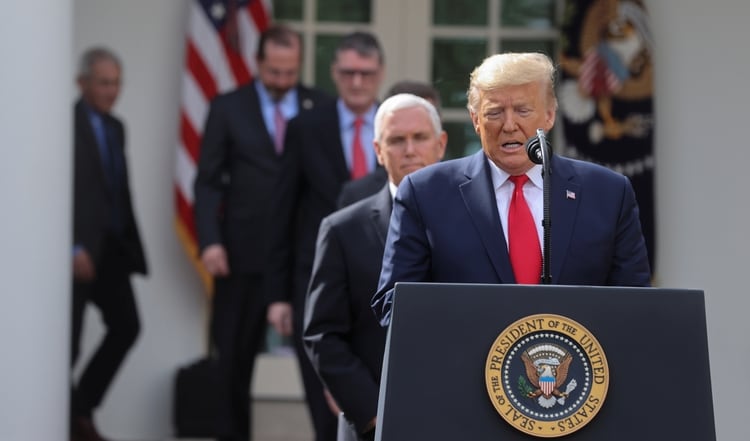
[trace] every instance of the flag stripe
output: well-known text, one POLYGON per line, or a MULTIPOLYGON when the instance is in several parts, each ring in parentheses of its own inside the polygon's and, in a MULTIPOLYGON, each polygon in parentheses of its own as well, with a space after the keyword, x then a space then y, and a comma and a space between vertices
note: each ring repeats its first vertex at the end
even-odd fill
POLYGON ((252 17, 252 21, 256 24, 258 29, 264 29, 268 28, 270 15, 269 11, 269 7, 263 4, 265 2, 257 1, 253 1, 250 3, 249 12, 252 17))
POLYGON ((178 214, 179 218, 187 229, 191 237, 196 237, 196 231, 194 219, 192 215, 192 204, 185 200, 181 192, 177 191, 176 194, 176 198, 178 214))
POLYGON ((226 36, 222 40, 224 51, 230 66, 236 83, 239 84, 245 84, 250 80, 251 76, 248 67, 239 53, 229 46, 226 36))
POLYGON ((183 74, 182 93, 182 111, 195 132, 199 132, 198 128, 202 127, 208 112, 208 102, 195 79, 189 73, 183 74))
POLYGON ((197 52, 204 61, 205 66, 208 68, 218 87, 218 91, 226 91, 237 86, 222 47, 221 39, 208 17, 204 14, 204 10, 193 1, 192 13, 190 17, 189 36, 191 42, 196 46, 197 52))
POLYGON ((177 154, 175 183, 177 188, 182 194, 183 199, 191 205, 194 200, 193 183, 196 173, 196 168, 195 163, 189 155, 187 155, 185 149, 179 148, 177 154))
POLYGON ((194 128, 194 127, 187 118, 185 112, 181 111, 181 138, 185 149, 194 163, 197 163, 199 155, 200 137, 199 133, 194 128))
POLYGON ((237 15, 238 25, 238 30, 241 43, 239 48, 243 58, 246 60, 252 72, 257 72, 256 54, 256 50, 260 37, 259 28, 258 24, 254 22, 250 13, 245 8, 237 15))
POLYGON ((269 26, 270 0, 252 0, 245 2, 234 0, 214 0, 210 8, 204 8, 199 0, 190 0, 185 46, 185 67, 182 77, 182 100, 179 122, 179 138, 175 160, 174 192, 175 202, 175 228, 179 238, 210 293, 210 279, 200 265, 198 258, 197 232, 193 214, 193 182, 197 173, 199 154, 202 132, 212 99, 217 95, 249 82, 256 71, 255 52, 260 33, 269 26))
POLYGON ((198 51, 191 41, 188 41, 187 46, 187 66, 190 73, 196 80, 205 98, 208 99, 216 95, 218 88, 213 76, 199 54, 198 51))

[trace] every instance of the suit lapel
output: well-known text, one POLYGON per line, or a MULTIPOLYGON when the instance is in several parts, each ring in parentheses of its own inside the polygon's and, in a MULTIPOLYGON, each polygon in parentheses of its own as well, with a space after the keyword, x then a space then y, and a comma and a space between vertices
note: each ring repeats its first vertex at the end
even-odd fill
POLYGON ((580 199, 582 197, 581 190, 574 171, 570 165, 557 156, 553 156, 551 171, 550 202, 550 209, 552 220, 550 249, 551 253, 550 264, 551 283, 558 283, 570 243, 580 199))
MULTIPOLYGON (((82 143, 82 148, 87 151, 87 155, 92 161, 96 161, 96 167, 103 188, 111 197, 111 185, 105 171, 103 164, 103 160, 99 145, 97 140, 86 108, 81 100, 76 105, 77 119, 79 126, 78 128, 81 132, 81 137, 78 141, 82 143)), ((104 118, 102 122, 104 125, 104 118)))
POLYGON ((325 143, 325 147, 329 148, 328 157, 333 159, 333 164, 336 172, 342 182, 346 181, 350 179, 350 174, 343 151, 343 142, 341 138, 340 117, 336 103, 338 102, 334 100, 332 114, 336 116, 327 120, 329 124, 325 129, 323 133, 329 137, 327 142, 325 143))
POLYGON ((110 154, 109 163, 110 170, 104 170, 112 189, 118 191, 123 185, 123 180, 126 175, 124 152, 124 143, 123 134, 113 117, 109 115, 102 115, 102 120, 104 125, 107 147, 110 154))
POLYGON ((375 230, 381 242, 381 245, 385 246, 385 241, 390 221, 393 203, 388 183, 374 196, 374 201, 372 209, 372 215, 371 219, 375 230))
POLYGON ((507 283, 515 280, 512 271, 502 228, 497 209, 492 181, 485 158, 484 153, 480 151, 474 155, 469 162, 465 174, 467 180, 459 185, 459 189, 470 217, 478 231, 486 252, 500 280, 507 283))
POLYGON ((256 125, 256 127, 250 130, 256 130, 262 134, 263 144, 263 149, 276 155, 276 152, 273 139, 270 133, 270 128, 267 127, 265 121, 262 111, 258 94, 256 88, 255 83, 252 82, 243 87, 247 97, 243 100, 249 108, 247 112, 242 111, 238 112, 238 115, 246 115, 248 126, 252 125, 256 125))
POLYGON ((315 110, 316 103, 309 89, 301 85, 297 85, 298 110, 298 114, 303 112, 315 110))

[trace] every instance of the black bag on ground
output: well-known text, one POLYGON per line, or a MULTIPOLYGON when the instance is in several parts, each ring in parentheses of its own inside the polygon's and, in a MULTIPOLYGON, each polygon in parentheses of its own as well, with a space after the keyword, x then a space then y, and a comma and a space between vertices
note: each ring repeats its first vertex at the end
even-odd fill
POLYGON ((181 438, 196 437, 194 438, 218 436, 217 380, 218 372, 216 359, 212 357, 204 357, 184 366, 178 368, 175 379, 174 390, 173 417, 176 436, 181 438))

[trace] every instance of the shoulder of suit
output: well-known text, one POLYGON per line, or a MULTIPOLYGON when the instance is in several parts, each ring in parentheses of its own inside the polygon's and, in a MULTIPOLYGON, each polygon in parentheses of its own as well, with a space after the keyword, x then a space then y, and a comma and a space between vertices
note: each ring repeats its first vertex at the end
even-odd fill
POLYGON ((335 101, 328 98, 323 98, 319 100, 315 100, 302 98, 300 105, 300 110, 298 114, 292 121, 296 120, 292 125, 303 125, 312 128, 322 128, 326 130, 333 124, 338 125, 338 114, 336 108, 335 101))
POLYGON ((321 89, 310 87, 301 84, 296 87, 301 100, 306 98, 312 100, 316 103, 322 103, 334 100, 334 98, 326 92, 321 89))
POLYGON ((229 91, 223 92, 218 94, 211 100, 213 105, 219 104, 238 103, 246 103, 249 97, 257 99, 257 93, 253 82, 249 83, 229 91))
POLYGON ((624 177, 622 174, 615 171, 602 165, 586 161, 556 155, 553 164, 553 174, 556 167, 559 171, 561 168, 564 172, 568 170, 572 173, 581 177, 588 176, 594 179, 614 179, 618 180, 624 177))
POLYGON ((374 208, 378 207, 380 205, 378 196, 381 194, 378 191, 377 193, 355 202, 334 212, 327 216, 327 222, 333 227, 346 224, 351 222, 356 223, 362 222, 362 219, 369 218, 374 208))
POLYGON ((109 121, 109 122, 121 127, 125 126, 121 118, 111 113, 104 115, 104 118, 109 121))
POLYGON ((455 181, 459 179, 462 183, 465 179, 465 171, 473 159, 473 155, 442 161, 416 171, 408 175, 409 180, 413 182, 428 182, 436 184, 443 183, 451 184, 455 181))
POLYGON ((352 180, 345 183, 342 189, 346 188, 350 191, 358 192, 359 191, 369 190, 376 187, 378 189, 382 187, 387 180, 387 174, 384 168, 378 167, 372 172, 359 179, 352 180))

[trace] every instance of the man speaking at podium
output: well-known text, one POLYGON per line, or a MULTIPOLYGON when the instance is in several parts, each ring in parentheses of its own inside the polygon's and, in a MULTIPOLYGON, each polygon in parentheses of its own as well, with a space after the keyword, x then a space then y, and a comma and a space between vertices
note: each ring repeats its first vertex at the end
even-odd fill
POLYGON ((542 176, 542 167, 529 160, 525 144, 540 128, 549 133, 554 124, 557 102, 554 92, 555 69, 548 56, 538 53, 504 53, 488 57, 471 73, 467 104, 475 130, 481 139, 482 151, 467 157, 437 164, 406 176, 399 187, 395 200, 387 238, 378 290, 372 300, 372 307, 382 326, 389 324, 395 284, 399 282, 434 282, 439 283, 536 284, 540 282, 542 258, 543 179, 550 179, 549 209, 552 214, 550 268, 551 283, 560 285, 623 286, 650 286, 650 269, 635 196, 630 181, 622 175, 594 164, 552 155, 550 177, 542 176))

